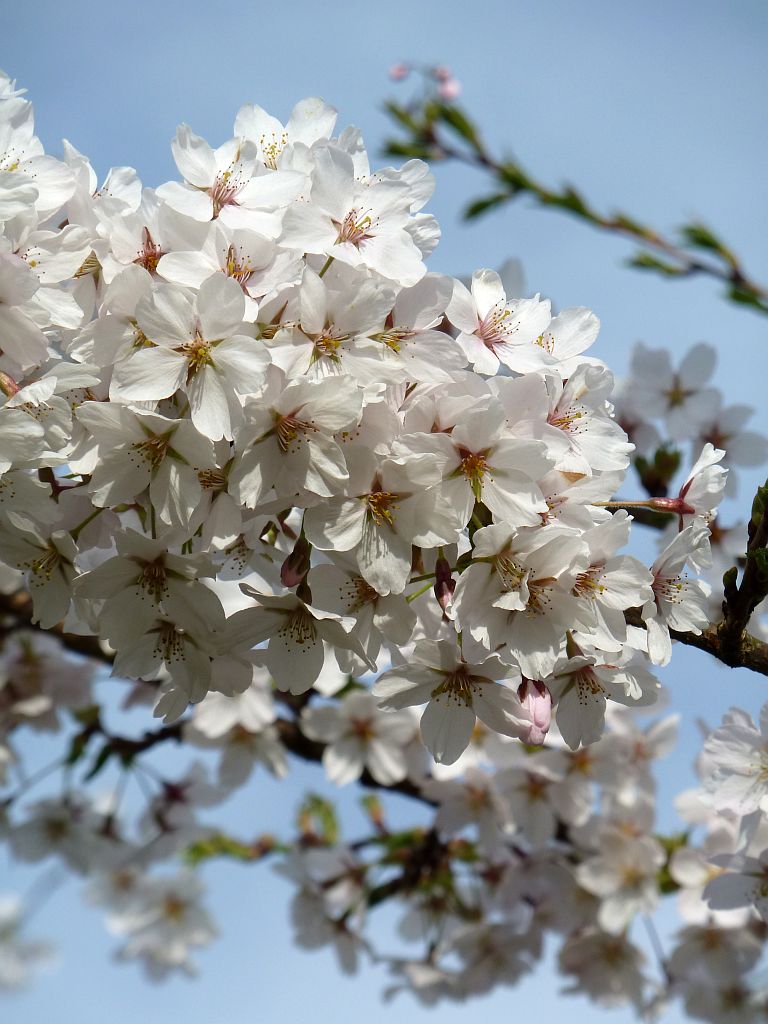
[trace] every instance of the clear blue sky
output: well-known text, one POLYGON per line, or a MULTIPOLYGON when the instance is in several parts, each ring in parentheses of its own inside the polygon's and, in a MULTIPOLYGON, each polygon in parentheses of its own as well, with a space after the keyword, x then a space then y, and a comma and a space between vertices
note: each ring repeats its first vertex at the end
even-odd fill
MULTIPOLYGON (((281 117, 304 95, 320 95, 339 108, 342 122, 360 125, 374 156, 387 128, 380 102, 397 88, 386 81, 389 65, 402 58, 449 63, 464 85, 463 101, 478 117, 492 146, 511 149, 544 181, 571 180, 602 208, 616 207, 667 230, 684 219, 701 216, 731 243, 757 278, 768 279, 765 72, 768 7, 758 0, 723 5, 715 0, 647 0, 641 5, 602 0, 487 0, 481 5, 459 0, 274 4, 251 0, 235 4, 133 0, 129 3, 40 0, 33 4, 3 4, 0 66, 30 90, 42 139, 52 153, 66 136, 104 173, 111 165, 133 164, 149 186, 175 174, 168 142, 183 120, 215 144, 229 137, 235 112, 244 102, 256 102, 281 117)), ((289 892, 267 869, 212 865, 205 874, 223 938, 201 957, 202 979, 150 988, 132 966, 114 967, 99 914, 82 907, 77 884, 64 887, 36 916, 34 932, 50 935, 62 948, 59 965, 29 992, 3 1003, 2 1020, 35 1024, 56 1020, 81 1024, 163 1024, 173 1017, 189 1024, 240 1024, 306 1021, 379 1024, 395 1016, 408 1024, 453 1024, 479 1014, 490 1024, 524 1012, 548 1019, 567 1012, 574 1022, 600 1020, 600 1012, 580 1000, 558 998, 559 979, 545 968, 524 985, 470 1005, 423 1011, 407 998, 382 1006, 383 973, 370 968, 352 981, 341 976, 329 954, 303 954, 293 949, 286 910, 289 892)), ((604 323, 596 352, 620 372, 636 339, 682 351, 698 340, 711 341, 722 351, 718 381, 729 399, 763 407, 754 423, 768 433, 765 393, 768 320, 725 304, 710 281, 664 282, 621 267, 630 247, 562 216, 517 205, 466 228, 456 214, 469 195, 481 194, 485 183, 473 171, 437 168, 438 191, 431 208, 443 225, 443 240, 432 262, 433 269, 458 274, 515 256, 523 260, 529 287, 552 297, 560 306, 588 305, 604 323)), ((694 651, 679 649, 666 679, 685 721, 679 753, 662 767, 661 791, 667 798, 688 778, 695 745, 695 714, 714 722, 733 701, 755 711, 764 695, 764 680, 722 670, 694 651)), ((319 786, 318 773, 301 768, 290 787, 252 786, 239 795, 229 819, 244 832, 279 828, 303 786, 319 786)), ((31 875, 2 862, 2 888, 28 885, 31 875)), ((632 1015, 619 1011, 603 1014, 609 1024, 624 1024, 632 1015)))

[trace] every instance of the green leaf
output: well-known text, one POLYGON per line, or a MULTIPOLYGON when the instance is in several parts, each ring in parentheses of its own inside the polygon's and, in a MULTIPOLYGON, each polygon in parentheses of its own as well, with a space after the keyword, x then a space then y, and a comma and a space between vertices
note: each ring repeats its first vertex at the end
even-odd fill
POLYGON ((713 231, 705 225, 700 223, 691 223, 680 228, 682 237, 688 246, 714 252, 721 257, 732 266, 736 265, 735 257, 719 238, 715 235, 713 231))
POLYGON ((669 485, 680 467, 681 455, 677 449, 669 447, 665 444, 659 447, 655 452, 651 460, 641 455, 636 456, 634 463, 642 485, 650 497, 664 497, 668 494, 669 485))
POLYGON ((339 834, 338 822, 334 806, 329 801, 317 794, 308 794, 299 809, 297 817, 297 825, 302 834, 313 834, 317 836, 330 846, 338 842, 339 834))
POLYGON ((768 305, 764 299, 753 290, 745 287, 734 284, 727 290, 727 296, 731 301, 754 308, 765 314, 768 314, 768 305))
POLYGON ((466 220, 471 220, 483 214, 493 208, 511 199, 513 195, 508 191, 496 193, 473 201, 467 205, 463 212, 463 218, 466 220))
POLYGON ((652 230, 641 224, 637 221, 622 213, 615 213, 612 218, 615 224, 640 237, 647 238, 652 238, 653 234, 652 230))
POLYGON ((84 755, 93 732, 92 730, 86 729, 74 736, 71 741, 65 763, 69 766, 75 765, 84 755))
POLYGON ((546 205, 553 206, 564 209, 585 218, 592 220, 594 216, 581 194, 574 188, 570 186, 566 186, 562 193, 550 193, 540 196, 541 202, 546 205))
POLYGON ((753 500, 751 512, 751 523, 755 528, 759 527, 766 512, 766 508, 768 505, 768 479, 766 483, 758 487, 756 494, 753 500))
POLYGON ((459 107, 449 104, 441 104, 439 110, 439 119, 444 123, 449 125, 453 130, 457 134, 472 146, 477 151, 480 147, 480 138, 476 127, 459 107))
POLYGON ((384 105, 386 110, 390 115, 396 121, 409 131, 415 134, 420 131, 420 126, 413 116, 412 112, 392 101, 387 101, 384 105))
POLYGON ((109 740, 102 747, 89 770, 84 777, 84 781, 89 781, 97 776, 103 769, 113 755, 114 752, 109 740))
POLYGON ((383 151, 386 156, 397 157, 403 157, 409 159, 420 159, 433 162, 442 158, 440 152, 433 147, 420 142, 400 142, 396 140, 387 140, 384 145, 383 151))
POLYGON ((686 268, 662 261, 658 257, 646 252, 638 252, 628 260, 628 265, 643 270, 653 271, 668 276, 680 276, 686 274, 686 268))
POLYGON ((764 585, 768 585, 768 549, 762 547, 747 552, 747 560, 755 565, 759 582, 764 585))
POLYGON ((527 176, 520 166, 513 162, 508 162, 499 167, 497 173, 500 182, 508 185, 513 193, 524 191, 536 191, 534 184, 531 179, 527 176))

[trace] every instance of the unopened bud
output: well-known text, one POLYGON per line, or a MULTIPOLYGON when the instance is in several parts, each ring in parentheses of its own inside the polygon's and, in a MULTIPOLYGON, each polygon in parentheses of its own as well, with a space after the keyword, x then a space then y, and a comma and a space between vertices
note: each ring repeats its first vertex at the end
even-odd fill
POLYGON ((457 79, 451 78, 440 82, 438 89, 438 93, 441 99, 449 102, 455 100, 461 94, 461 85, 457 79))
POLYGON ((658 497, 651 500, 650 505, 654 510, 664 512, 672 513, 678 515, 695 514, 695 509, 686 503, 682 497, 670 498, 658 497))
POLYGON ((434 593, 444 613, 451 604, 456 585, 451 573, 451 568, 447 560, 441 557, 437 559, 435 566, 435 578, 434 593))
POLYGON ((528 712, 530 719, 530 724, 521 739, 525 743, 538 746, 543 743, 551 725, 552 709, 552 699, 551 694, 545 684, 537 680, 524 679, 518 689, 518 695, 524 708, 528 712))
POLYGON ((281 567, 280 574, 282 583, 290 589, 298 586, 306 576, 309 570, 311 562, 311 546, 305 538, 301 537, 297 541, 292 551, 286 558, 281 567))
POLYGON ((410 73, 410 66, 404 62, 400 62, 391 66, 389 70, 389 78, 394 81, 401 81, 407 78, 410 73))
POLYGON ((4 371, 0 371, 0 391, 9 398, 12 397, 20 391, 20 387, 14 379, 4 371))

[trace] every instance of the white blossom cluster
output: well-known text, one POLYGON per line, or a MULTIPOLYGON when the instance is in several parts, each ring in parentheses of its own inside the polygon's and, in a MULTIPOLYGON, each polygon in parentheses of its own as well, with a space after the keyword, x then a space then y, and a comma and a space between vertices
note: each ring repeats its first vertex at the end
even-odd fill
MULTIPOLYGON (((17 729, 58 730, 64 718, 77 724, 67 763, 75 766, 100 741, 89 776, 120 760, 126 770, 157 742, 179 738, 205 756, 174 781, 152 776, 145 809, 131 827, 120 814, 120 792, 98 799, 73 786, 64 798, 25 803, 29 779, 9 797, 0 829, 17 859, 32 863, 54 856, 88 880, 88 894, 123 941, 118 957, 139 959, 152 978, 195 970, 189 953, 215 936, 196 874, 156 874, 158 864, 216 839, 195 810, 221 804, 259 765, 282 778, 291 752, 322 762, 329 780, 396 788, 437 808, 432 828, 412 844, 406 884, 387 893, 403 901, 402 938, 428 944, 429 956, 392 962, 398 981, 428 1003, 513 983, 539 960, 547 932, 561 936, 560 968, 578 990, 605 1004, 631 1002, 641 1011, 679 993, 693 1017, 737 1024, 765 1013, 763 995, 743 981, 762 949, 759 896, 740 881, 739 915, 725 919, 706 885, 709 853, 737 858, 730 880, 757 877, 763 809, 754 786, 737 818, 721 776, 707 791, 718 820, 711 850, 669 849, 655 834, 652 762, 672 745, 672 718, 641 729, 635 713, 657 702, 660 688, 651 668, 670 662, 671 630, 699 634, 713 619, 710 584, 701 579, 722 539, 709 529, 726 487, 725 450, 735 465, 765 458, 762 439, 739 433, 746 414, 712 405, 703 351, 694 350, 675 374, 659 355, 641 349, 617 417, 610 369, 590 354, 600 324, 586 308, 554 312, 541 296, 524 297, 513 267, 477 270, 467 283, 426 270, 440 230, 427 212, 434 179, 419 159, 373 172, 357 129, 335 132, 336 112, 316 98, 299 102, 284 125, 254 105, 238 111, 232 138, 216 149, 183 125, 172 144, 180 180, 145 189, 131 168, 112 168, 101 187, 88 160, 66 142, 61 160, 43 154, 28 101, 0 75, 0 590, 11 601, 29 594, 32 630, 12 633, 0 652, 0 774, 14 774, 17 729), (647 417, 665 416, 672 440, 693 439, 692 464, 677 495, 636 502, 619 499, 633 450, 658 447, 647 417), (628 927, 657 904, 663 871, 692 898, 688 925, 666 966, 669 985, 651 981, 628 927), (135 681, 126 703, 151 706, 166 726, 145 740, 114 738, 95 706, 96 663, 64 654, 56 633, 111 664, 113 677, 135 681), (627 553, 634 505, 673 515, 674 521, 652 566, 627 553), (744 989, 738 1015, 719 1011, 698 982, 704 969, 708 985, 744 989)), ((279 870, 298 885, 292 913, 300 946, 335 944, 346 971, 368 947, 361 930, 388 879, 387 828, 379 822, 385 856, 304 828, 279 870)), ((15 910, 0 937, 0 984, 23 954, 15 910)), ((273 852, 257 846, 237 850, 244 859, 273 852)))

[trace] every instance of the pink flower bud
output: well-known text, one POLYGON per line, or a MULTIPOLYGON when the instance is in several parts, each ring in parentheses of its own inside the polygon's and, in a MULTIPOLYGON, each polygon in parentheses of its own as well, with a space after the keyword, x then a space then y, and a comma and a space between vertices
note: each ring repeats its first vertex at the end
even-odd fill
POLYGON ((456 78, 450 78, 441 82, 438 88, 438 94, 442 100, 451 101, 457 98, 461 92, 461 84, 456 78))
POLYGON ((407 63, 401 62, 392 66, 389 71, 389 78, 394 81, 402 81, 409 76, 411 68, 407 63))
POLYGON ((451 80, 453 76, 451 69, 446 65, 438 65, 433 68, 433 75, 438 81, 443 82, 451 80))
POLYGON ((451 604, 456 585, 455 581, 452 577, 450 565, 445 558, 438 558, 435 567, 435 578, 434 593, 444 613, 451 604))
POLYGON ((0 371, 0 391, 8 397, 12 397, 19 392, 20 388, 14 379, 4 371, 0 371))
POLYGON ((695 509, 693 508, 684 501, 684 495, 682 491, 680 497, 672 498, 656 497, 651 500, 650 504, 653 509, 664 512, 670 512, 678 515, 691 514, 695 514, 695 509))
POLYGON ((551 725, 552 709, 552 699, 550 691, 541 681, 524 679, 518 689, 518 695, 523 706, 530 716, 531 723, 526 732, 521 737, 522 741, 531 745, 542 745, 551 725))
POLYGON ((294 548, 282 564, 280 574, 282 583, 288 588, 293 588, 299 585, 308 573, 310 566, 311 546, 305 538, 301 537, 296 541, 294 548))

